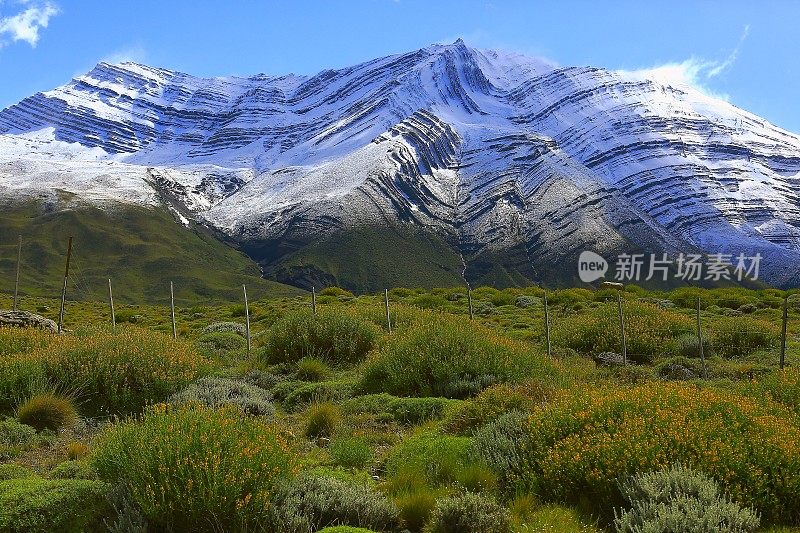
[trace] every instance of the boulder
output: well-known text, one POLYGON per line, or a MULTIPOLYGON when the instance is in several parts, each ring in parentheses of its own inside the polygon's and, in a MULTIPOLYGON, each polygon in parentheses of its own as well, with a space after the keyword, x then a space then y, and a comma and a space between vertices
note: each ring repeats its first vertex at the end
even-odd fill
POLYGON ((679 381, 684 380, 689 380, 698 378, 699 376, 695 371, 683 365, 676 363, 670 363, 663 367, 659 373, 662 379, 679 381))
POLYGON ((593 355, 593 359, 598 366, 623 366, 625 363, 622 355, 614 352, 604 352, 593 355))
POLYGON ((37 328, 47 330, 56 333, 58 332, 58 327, 55 321, 36 314, 25 311, 0 310, 0 327, 8 327, 37 328))

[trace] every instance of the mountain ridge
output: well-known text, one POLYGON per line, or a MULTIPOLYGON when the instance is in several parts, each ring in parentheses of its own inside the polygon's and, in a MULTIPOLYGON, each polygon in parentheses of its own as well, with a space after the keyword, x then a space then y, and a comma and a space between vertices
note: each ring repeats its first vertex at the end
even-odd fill
MULTIPOLYGON (((66 190, 76 189, 85 200, 157 205, 166 201, 178 220, 195 219, 228 235, 273 275, 305 248, 360 228, 375 236, 381 227, 398 234, 430 232, 465 263, 465 281, 476 282, 497 266, 511 273, 509 279, 548 282, 574 280, 574 273, 563 270, 585 248, 609 256, 622 252, 763 254, 765 281, 777 285, 800 285, 800 138, 730 104, 712 98, 689 87, 666 85, 643 74, 588 67, 560 67, 536 58, 471 48, 461 40, 310 75, 201 78, 132 63, 113 65, 104 63, 56 90, 38 94, 0 112, 0 194, 44 194, 55 183, 66 190), (274 248, 287 252, 276 258, 274 248)), ((307 288, 309 279, 288 279, 307 288)), ((413 285, 414 271, 405 276, 413 285)))

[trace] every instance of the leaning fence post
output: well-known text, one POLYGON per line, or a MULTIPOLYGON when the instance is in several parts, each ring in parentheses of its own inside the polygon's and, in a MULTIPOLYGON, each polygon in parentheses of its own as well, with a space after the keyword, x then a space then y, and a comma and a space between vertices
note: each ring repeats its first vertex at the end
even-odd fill
POLYGON ((708 375, 705 359, 701 325, 701 300, 699 295, 697 301, 696 319, 697 325, 698 348, 703 370, 704 378, 707 379, 708 375))
POLYGON ((384 289, 384 295, 385 311, 388 329, 388 332, 391 333, 392 331, 392 327, 390 315, 388 289, 384 289))
POLYGON ((242 284, 244 299, 245 316, 246 320, 246 329, 247 351, 248 356, 251 350, 251 342, 250 319, 249 306, 247 294, 246 289, 246 285, 242 284))
POLYGON ((316 295, 315 288, 316 287, 312 286, 312 312, 315 316, 317 314, 316 295))
POLYGON ((785 364, 786 340, 787 334, 788 312, 788 294, 784 300, 783 306, 782 321, 781 345, 780 360, 780 368, 784 370, 785 364))
POLYGON ((13 310, 15 313, 18 309, 18 295, 20 272, 21 261, 22 239, 22 235, 19 235, 18 240, 18 249, 16 269, 15 282, 14 294, 13 303, 13 310))
POLYGON ((64 278, 61 297, 60 309, 59 313, 58 332, 60 335, 63 331, 63 325, 65 310, 65 302, 67 285, 72 249, 73 238, 72 236, 69 237, 64 278))
POLYGON ((173 338, 177 340, 177 334, 175 314, 174 299, 174 288, 173 283, 174 282, 170 281, 170 299, 171 297, 170 303, 171 315, 173 338))
POLYGON ((623 364, 627 366, 627 356, 626 337, 624 319, 624 315, 621 294, 618 294, 618 314, 620 330, 621 345, 622 349, 623 364))
POLYGON ((544 314, 545 328, 547 348, 547 353, 548 357, 552 358, 551 347, 551 336, 550 329, 549 310, 548 305, 547 294, 545 290, 543 301, 544 303, 544 314))
POLYGON ((112 324, 112 330, 115 331, 116 327, 115 313, 113 297, 112 286, 112 282, 109 277, 108 282, 109 301, 111 318, 112 324))
POLYGON ((468 298, 468 302, 469 314, 470 320, 473 320, 474 316, 473 310, 473 306, 471 292, 471 287, 468 287, 468 295, 467 293, 468 298))

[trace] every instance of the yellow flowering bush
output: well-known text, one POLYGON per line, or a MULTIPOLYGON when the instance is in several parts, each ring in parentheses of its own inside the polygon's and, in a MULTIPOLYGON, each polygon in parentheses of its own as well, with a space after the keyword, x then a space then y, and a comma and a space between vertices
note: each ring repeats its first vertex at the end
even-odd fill
POLYGON ((636 473, 652 471, 671 464, 680 463, 712 476, 735 501, 759 509, 767 521, 800 523, 800 428, 793 413, 778 404, 728 393, 702 389, 692 385, 665 383, 649 383, 632 387, 599 389, 563 394, 548 407, 535 412, 529 419, 528 468, 521 481, 540 493, 547 500, 562 501, 585 497, 596 502, 602 511, 620 503, 617 480, 636 473))
POLYGON ((161 530, 168 527, 176 531, 239 531, 260 530, 268 518, 270 502, 279 482, 294 475, 297 468, 295 456, 279 430, 263 421, 243 415, 235 406, 213 410, 196 405, 170 406, 160 404, 148 409, 141 417, 114 424, 98 437, 90 460, 103 480, 124 482, 131 497, 154 530, 161 530))
MULTIPOLYGON (((648 303, 626 301, 624 305, 627 350, 629 358, 636 362, 648 362, 658 355, 663 355, 671 350, 671 341, 682 334, 693 331, 694 324, 690 318, 674 311, 662 309, 648 303)), ((621 346, 617 302, 603 304, 589 312, 554 321, 553 334, 553 341, 555 345, 573 349, 582 353, 621 352, 621 346)))
POLYGON ((209 363, 188 342, 174 339, 164 334, 135 328, 125 328, 115 334, 96 332, 89 336, 77 337, 62 337, 45 348, 28 353, 24 358, 41 362, 48 380, 56 387, 77 392, 82 411, 87 414, 116 414, 138 412, 146 405, 161 401, 208 372, 209 363))

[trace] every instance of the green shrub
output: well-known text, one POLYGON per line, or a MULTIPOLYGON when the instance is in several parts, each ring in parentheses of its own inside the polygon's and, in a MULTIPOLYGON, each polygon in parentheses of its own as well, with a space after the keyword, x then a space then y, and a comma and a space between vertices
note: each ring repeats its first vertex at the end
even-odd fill
POLYGON ((36 475, 33 471, 26 467, 18 464, 10 463, 0 464, 0 481, 3 481, 13 479, 18 479, 36 477, 36 475))
POLYGON ((428 488, 422 487, 408 491, 402 492, 393 499, 398 508, 401 521, 404 527, 411 531, 421 531, 425 525, 429 520, 437 501, 435 493, 428 488))
POLYGON ((328 402, 316 403, 311 405, 308 410, 308 418, 305 429, 305 435, 310 438, 325 437, 330 437, 341 422, 341 413, 339 407, 332 403, 328 402))
POLYGON ((621 499, 616 480, 636 472, 654 470, 676 461, 725 481, 725 490, 738 502, 761 510, 769 521, 791 523, 800 521, 800 452, 795 444, 800 441, 800 429, 793 414, 778 404, 765 400, 753 400, 730 392, 702 389, 692 385, 667 382, 652 382, 640 386, 582 390, 580 394, 563 394, 553 401, 548 408, 534 412, 525 426, 530 434, 525 455, 528 464, 523 475, 525 483, 548 501, 569 501, 581 494, 592 494, 598 512, 606 512, 621 499))
POLYGON ((520 480, 526 476, 530 467, 529 452, 531 444, 531 439, 525 427, 527 416, 523 412, 512 411, 478 429, 474 436, 472 443, 472 454, 486 464, 498 475, 500 483, 506 492, 512 492, 520 480))
POLYGON ((169 527, 175 530, 208 531, 234 531, 251 530, 268 518, 270 502, 278 484, 296 471, 296 459, 279 431, 262 420, 245 416, 236 408, 226 407, 216 410, 197 407, 158 405, 147 410, 141 418, 118 423, 110 427, 97 437, 91 461, 102 479, 127 484, 131 498, 152 527, 158 530, 169 527))
POLYGON ((14 419, 7 419, 5 420, 0 420, 0 459, 6 459, 14 457, 25 451, 34 447, 38 444, 39 439, 34 428, 25 424, 20 423, 14 419))
POLYGON ((11 413, 16 405, 38 392, 48 387, 47 378, 41 361, 26 354, 0 356, 0 413, 11 413))
POLYGON ((246 349, 246 340, 238 334, 233 332, 214 332, 201 335, 197 340, 198 345, 202 349, 213 352, 228 352, 246 349))
POLYGON ((776 370, 764 375, 759 379, 746 385, 745 390, 748 394, 756 398, 768 397, 786 406, 791 409, 798 415, 800 415, 800 370, 793 368, 787 368, 782 370, 776 370))
POLYGON ((457 408, 451 411, 445 422, 445 428, 450 432, 457 434, 468 434, 486 423, 497 420, 503 414, 513 411, 529 411, 538 406, 544 405, 555 393, 554 385, 536 380, 528 380, 522 383, 510 384, 499 384, 490 386, 473 399, 464 402, 457 408))
POLYGON ((109 488, 106 483, 86 480, 49 480, 38 478, 13 479, 0 482, 0 530, 36 533, 48 533, 57 531, 61 533, 82 533, 86 531, 103 531, 103 520, 110 511, 106 498, 109 488))
POLYGON ((338 401, 351 397, 356 384, 350 381, 338 381, 309 382, 289 381, 283 382, 273 388, 274 397, 281 401, 285 409, 290 410, 315 402, 338 401))
POLYGON ((372 530, 362 528, 347 526, 335 526, 331 527, 327 527, 319 531, 319 533, 376 533, 372 530))
MULTIPOLYGON (((673 352, 680 356, 690 358, 699 358, 700 356, 697 333, 684 333, 675 338, 673 342, 674 346, 673 352)), ((710 357, 712 354, 712 348, 711 339, 705 334, 702 336, 703 340, 703 353, 704 357, 710 357)))
POLYGON ((780 337, 780 329, 775 325, 764 321, 747 318, 731 317, 727 318, 721 318, 713 325, 712 334, 713 348, 716 353, 727 358, 749 355, 759 350, 772 348, 777 345, 780 337))
POLYGON ((499 336, 462 318, 441 316, 437 319, 411 326, 403 335, 390 337, 378 353, 367 362, 360 387, 367 392, 386 392, 394 395, 464 397, 476 393, 495 382, 514 380, 530 375, 534 375, 549 379, 557 379, 559 372, 554 364, 541 355, 531 353, 531 348, 499 336))
POLYGON ((216 322, 205 327, 202 331, 203 336, 216 333, 233 333, 241 337, 246 337, 246 326, 243 324, 235 322, 216 322))
POLYGON ((426 533, 507 533, 511 531, 509 516, 505 508, 493 499, 477 494, 467 492, 438 500, 428 523, 425 528, 426 533))
POLYGON ((87 461, 79 460, 69 460, 60 463, 50 471, 49 477, 53 479, 83 479, 94 480, 98 479, 98 475, 96 471, 87 461))
POLYGON ((337 367, 345 367, 359 363, 374 346, 379 336, 378 328, 349 313, 329 311, 314 315, 306 311, 289 313, 274 324, 268 332, 264 347, 256 356, 262 364, 295 363, 306 357, 317 358, 337 367))
POLYGON ((343 408, 346 412, 355 413, 370 413, 378 415, 384 415, 398 423, 416 425, 427 421, 441 419, 450 410, 459 405, 460 401, 437 397, 413 398, 398 397, 385 393, 353 397, 343 403, 343 408))
POLYGON ((449 305, 449 302, 445 298, 428 293, 416 297, 411 300, 410 303, 415 306, 424 309, 435 309, 445 307, 449 305))
POLYGON ((621 483, 620 488, 623 497, 630 506, 629 510, 622 510, 615 518, 614 525, 619 533, 633 533, 639 531, 667 532, 678 531, 689 531, 703 533, 754 531, 760 525, 760 518, 755 511, 742 507, 721 494, 719 486, 712 478, 677 464, 654 472, 635 475, 621 483))
POLYGON ((216 408, 228 405, 235 406, 248 415, 268 417, 274 415, 275 409, 271 401, 272 397, 270 393, 256 386, 237 380, 222 378, 209 378, 200 379, 183 390, 171 396, 169 400, 172 403, 198 403, 211 408, 216 408))
POLYGON ((476 493, 483 492, 495 492, 498 487, 498 477, 489 467, 484 464, 467 464, 457 471, 456 478, 457 483, 467 491, 476 493))
POLYGON ((346 468, 364 469, 372 460, 373 456, 372 448, 366 438, 360 437, 335 438, 331 443, 329 451, 335 464, 346 468))
POLYGON ((447 436, 434 433, 422 433, 403 440, 392 449, 386 461, 385 469, 389 478, 406 478, 419 476, 431 487, 447 485, 457 481, 462 470, 470 464, 470 439, 465 437, 447 436))
POLYGON ((353 293, 345 289, 334 286, 330 286, 332 287, 327 287, 323 289, 319 292, 319 295, 324 296, 332 296, 336 297, 343 296, 347 296, 352 297, 353 293))
POLYGON ((71 426, 77 418, 76 410, 70 398, 53 394, 37 394, 18 407, 17 417, 20 422, 41 431, 46 429, 57 432, 63 428, 71 426))
POLYGON ((298 363, 295 375, 296 378, 303 381, 322 381, 328 377, 331 371, 327 364, 321 360, 309 357, 301 359, 298 363))
POLYGON ((280 497, 279 507, 298 515, 308 522, 308 531, 316 531, 328 526, 343 525, 367 528, 379 531, 392 531, 398 526, 398 511, 394 504, 369 485, 348 483, 337 479, 313 475, 303 475, 294 480, 280 497))
POLYGON ((522 295, 523 296, 518 296, 514 302, 514 306, 521 308, 530 308, 537 307, 535 308, 543 307, 543 299, 538 297, 522 295))
MULTIPOLYGON (((664 355, 672 346, 673 339, 681 334, 693 332, 694 323, 689 317, 642 302, 624 302, 627 352, 630 360, 639 363, 651 362, 657 355, 664 355)), ((555 345, 570 348, 582 353, 621 352, 621 346, 617 307, 616 302, 604 304, 587 312, 560 320, 554 324, 552 338, 555 345)))
POLYGON ((32 352, 29 356, 42 361, 49 380, 57 387, 78 388, 78 400, 83 411, 90 416, 106 414, 138 412, 146 405, 164 400, 208 371, 208 362, 194 350, 191 344, 160 333, 132 328, 123 328, 114 334, 98 331, 83 337, 61 337, 44 351, 32 352))

